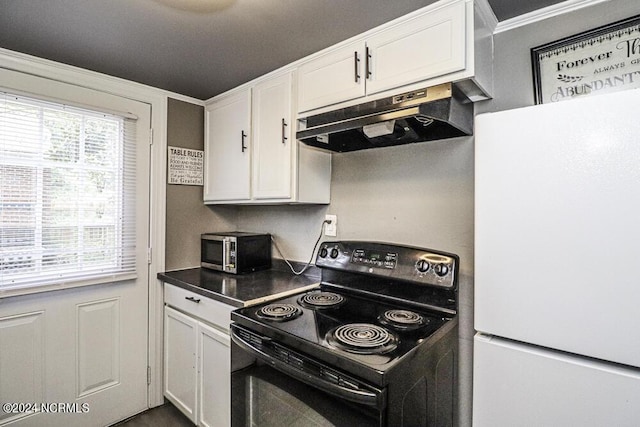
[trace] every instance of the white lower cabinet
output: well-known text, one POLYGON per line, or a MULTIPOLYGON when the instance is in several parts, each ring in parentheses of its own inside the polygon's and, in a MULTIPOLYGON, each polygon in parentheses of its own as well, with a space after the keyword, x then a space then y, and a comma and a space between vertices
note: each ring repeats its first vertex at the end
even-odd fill
POLYGON ((164 336, 164 395, 170 401, 196 425, 212 427, 228 427, 230 423, 230 337, 228 331, 229 321, 215 327, 205 319, 193 316, 204 309, 200 301, 207 305, 213 305, 213 309, 218 308, 216 317, 228 318, 232 307, 169 285, 165 283, 164 336), (177 310, 170 305, 176 304, 184 311, 184 303, 193 304, 194 312, 190 313, 177 310))
POLYGON ((169 307, 165 307, 164 324, 165 337, 164 342, 164 395, 193 422, 197 423, 197 373, 198 321, 169 307))
POLYGON ((231 406, 230 391, 230 339, 229 335, 202 323, 198 323, 199 360, 198 379, 199 383, 198 412, 198 424, 205 426, 230 426, 230 410, 231 406))

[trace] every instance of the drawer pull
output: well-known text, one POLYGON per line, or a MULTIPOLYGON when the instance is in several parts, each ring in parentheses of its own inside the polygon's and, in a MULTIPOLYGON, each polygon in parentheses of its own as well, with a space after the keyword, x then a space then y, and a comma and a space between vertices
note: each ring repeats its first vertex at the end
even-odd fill
POLYGON ((185 299, 191 301, 195 303, 199 303, 201 300, 201 299, 190 296, 189 297, 185 297, 185 299))

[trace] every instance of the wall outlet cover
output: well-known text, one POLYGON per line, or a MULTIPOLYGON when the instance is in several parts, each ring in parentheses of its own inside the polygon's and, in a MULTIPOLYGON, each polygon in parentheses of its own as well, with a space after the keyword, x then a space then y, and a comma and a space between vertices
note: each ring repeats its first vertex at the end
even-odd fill
POLYGON ((325 221, 331 221, 331 223, 329 223, 325 224, 324 233, 327 236, 335 237, 337 234, 337 216, 335 215, 325 215, 325 221))

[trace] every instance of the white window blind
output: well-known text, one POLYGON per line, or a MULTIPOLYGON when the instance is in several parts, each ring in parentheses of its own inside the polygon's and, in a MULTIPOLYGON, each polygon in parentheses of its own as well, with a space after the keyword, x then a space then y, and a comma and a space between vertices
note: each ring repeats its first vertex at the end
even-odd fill
POLYGON ((135 250, 135 120, 128 118, 7 94, 0 93, 0 291, 96 280, 102 282, 124 276, 133 276, 136 267, 135 250))

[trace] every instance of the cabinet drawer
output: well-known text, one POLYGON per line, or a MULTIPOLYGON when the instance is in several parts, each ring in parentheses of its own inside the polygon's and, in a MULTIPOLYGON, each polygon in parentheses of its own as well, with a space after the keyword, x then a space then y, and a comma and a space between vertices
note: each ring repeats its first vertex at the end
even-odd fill
POLYGON ((165 303, 190 315, 199 318, 216 326, 217 327, 228 331, 230 323, 230 314, 234 307, 214 300, 173 285, 166 283, 164 285, 164 299, 165 303))

